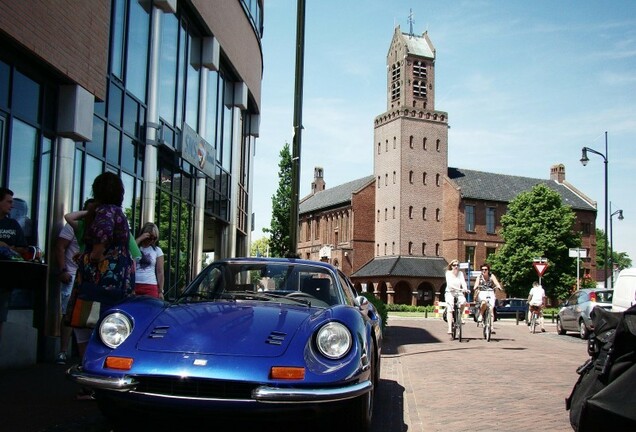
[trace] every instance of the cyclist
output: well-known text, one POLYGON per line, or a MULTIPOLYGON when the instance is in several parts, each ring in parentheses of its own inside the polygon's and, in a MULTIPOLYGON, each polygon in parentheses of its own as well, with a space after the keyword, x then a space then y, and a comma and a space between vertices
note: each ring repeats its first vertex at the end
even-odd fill
POLYGON ((466 299, 465 295, 468 291, 464 273, 459 270, 459 261, 454 258, 449 264, 445 273, 446 283, 445 296, 445 300, 447 307, 446 311, 448 326, 448 334, 452 333, 453 308, 454 302, 454 294, 458 293, 458 303, 461 309, 461 316, 463 317, 466 304, 466 299))
MULTIPOLYGON (((537 311, 539 316, 539 323, 541 327, 541 331, 545 332, 542 310, 545 304, 545 297, 546 299, 545 291, 539 283, 535 281, 531 290, 530 291, 528 299, 529 306, 528 317, 528 325, 530 325, 532 315, 533 311, 537 311)), ((534 331, 530 327, 530 332, 534 331)))
POLYGON ((495 275, 491 273, 489 264, 483 264, 480 266, 481 272, 477 278, 475 286, 474 295, 479 305, 479 309, 477 309, 478 316, 477 319, 478 323, 482 321, 483 314, 485 310, 488 306, 490 313, 490 325, 492 326, 494 319, 494 307, 496 298, 494 293, 495 289, 502 290, 501 286, 495 275))

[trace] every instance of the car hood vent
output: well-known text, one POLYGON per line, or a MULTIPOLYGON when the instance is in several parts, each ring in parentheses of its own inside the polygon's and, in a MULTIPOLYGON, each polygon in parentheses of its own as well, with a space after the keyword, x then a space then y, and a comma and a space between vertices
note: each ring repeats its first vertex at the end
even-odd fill
POLYGON ((268 344, 277 345, 282 345, 287 335, 288 334, 276 331, 272 331, 266 340, 267 345, 268 344))
POLYGON ((185 354, 192 353, 219 355, 257 356, 279 356, 283 354, 297 333, 311 322, 311 315, 317 313, 315 309, 300 307, 281 307, 277 305, 261 304, 213 303, 208 302, 176 305, 169 307, 156 317, 139 340, 137 346, 139 350, 147 351, 181 353, 185 354))

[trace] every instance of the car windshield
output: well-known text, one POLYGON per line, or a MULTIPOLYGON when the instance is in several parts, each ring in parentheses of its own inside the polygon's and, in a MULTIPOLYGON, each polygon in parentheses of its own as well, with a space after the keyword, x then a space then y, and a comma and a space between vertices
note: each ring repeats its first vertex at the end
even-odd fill
POLYGON ((326 307, 341 303, 342 299, 331 273, 324 267, 293 263, 281 262, 227 262, 223 261, 209 265, 182 294, 177 301, 183 303, 214 301, 260 301, 285 303, 319 307, 326 307))

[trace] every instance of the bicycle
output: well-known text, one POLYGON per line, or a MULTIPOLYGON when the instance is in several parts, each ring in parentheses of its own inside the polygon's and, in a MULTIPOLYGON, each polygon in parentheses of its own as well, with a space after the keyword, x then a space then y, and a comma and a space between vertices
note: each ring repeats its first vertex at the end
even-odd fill
POLYGON ((538 306, 530 306, 531 315, 529 324, 531 333, 536 333, 536 328, 539 323, 539 319, 540 307, 538 306))
POLYGON ((451 340, 458 339, 460 343, 462 340, 462 318, 461 309, 458 302, 459 292, 453 292, 454 301, 453 312, 453 321, 451 329, 451 340))
POLYGON ((482 301, 482 304, 485 303, 486 307, 482 315, 483 329, 483 335, 485 340, 489 342, 491 340, 492 330, 491 310, 490 307, 490 296, 487 296, 485 301, 482 301))

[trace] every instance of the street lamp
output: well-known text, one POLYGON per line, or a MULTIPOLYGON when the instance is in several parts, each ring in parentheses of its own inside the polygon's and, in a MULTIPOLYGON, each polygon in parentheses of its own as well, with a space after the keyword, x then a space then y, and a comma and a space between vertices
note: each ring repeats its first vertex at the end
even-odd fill
MULTIPOLYGON (((610 288, 614 289, 613 288, 614 269, 613 264, 614 266, 613 257, 613 235, 612 220, 613 216, 618 215, 618 220, 623 220, 624 218, 622 209, 614 211, 610 215, 610 261, 611 271, 610 288)), ((610 203, 610 213, 611 211, 611 201, 610 203)))
POLYGON ((586 166, 589 161, 588 152, 599 155, 603 158, 605 167, 604 172, 605 205, 604 220, 604 227, 606 239, 605 246, 604 267, 605 271, 604 286, 607 286, 607 270, 608 246, 607 242, 608 230, 608 157, 607 159, 608 151, 608 142, 607 131, 605 131, 605 154, 599 152, 591 148, 587 147, 582 147, 582 156, 580 160, 583 166, 586 166))

